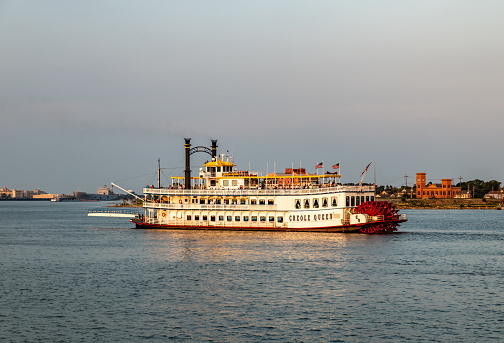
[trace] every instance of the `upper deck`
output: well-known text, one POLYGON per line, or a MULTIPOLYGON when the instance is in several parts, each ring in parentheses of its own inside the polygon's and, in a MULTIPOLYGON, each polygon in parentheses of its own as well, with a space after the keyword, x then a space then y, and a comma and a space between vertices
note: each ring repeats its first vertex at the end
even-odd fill
POLYGON ((327 186, 321 185, 320 187, 284 189, 264 189, 260 188, 242 189, 192 189, 160 188, 144 188, 143 192, 147 195, 187 196, 240 196, 244 197, 253 196, 285 196, 310 195, 344 193, 375 193, 375 186, 363 185, 351 186, 345 185, 327 186))
POLYGON ((324 194, 359 194, 366 193, 370 195, 376 191, 374 185, 363 185, 362 181, 357 185, 342 185, 339 170, 339 162, 332 167, 336 172, 323 171, 323 162, 316 165, 317 173, 308 173, 305 168, 293 168, 286 168, 284 172, 277 172, 275 167, 273 172, 264 175, 251 171, 249 166, 249 170, 237 170, 232 157, 224 154, 217 155, 216 151, 217 147, 216 140, 212 140, 212 159, 205 162, 199 170, 198 177, 191 177, 190 160, 189 156, 193 153, 202 151, 210 154, 210 149, 203 147, 191 148, 190 139, 185 138, 186 163, 185 176, 171 176, 172 186, 163 188, 160 184, 160 169, 158 169, 158 187, 151 186, 143 189, 143 193, 148 196, 195 197, 242 197, 269 196, 296 196, 301 195, 306 196, 324 194), (322 172, 319 176, 319 168, 322 168, 322 172))

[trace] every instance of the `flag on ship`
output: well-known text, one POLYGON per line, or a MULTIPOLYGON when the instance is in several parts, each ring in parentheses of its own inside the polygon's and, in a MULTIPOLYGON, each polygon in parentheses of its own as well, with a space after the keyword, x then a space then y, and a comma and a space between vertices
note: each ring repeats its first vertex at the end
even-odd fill
POLYGON ((316 169, 319 168, 323 168, 323 162, 318 163, 315 167, 316 169))
POLYGON ((333 169, 339 169, 339 163, 337 163, 333 165, 332 168, 333 169))
POLYGON ((370 163, 369 163, 362 173, 361 176, 363 176, 367 171, 372 162, 370 163))

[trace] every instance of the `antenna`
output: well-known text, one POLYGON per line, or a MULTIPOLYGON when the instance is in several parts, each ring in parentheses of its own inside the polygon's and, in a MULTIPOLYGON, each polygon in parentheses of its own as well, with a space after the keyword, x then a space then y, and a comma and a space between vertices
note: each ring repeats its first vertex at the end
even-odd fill
POLYGON ((161 180, 160 175, 161 170, 160 165, 160 158, 158 158, 158 172, 157 170, 158 176, 158 189, 162 188, 161 187, 160 178, 161 180))
POLYGON ((408 188, 407 180, 408 176, 409 175, 405 174, 405 185, 406 197, 407 199, 407 186, 408 188))

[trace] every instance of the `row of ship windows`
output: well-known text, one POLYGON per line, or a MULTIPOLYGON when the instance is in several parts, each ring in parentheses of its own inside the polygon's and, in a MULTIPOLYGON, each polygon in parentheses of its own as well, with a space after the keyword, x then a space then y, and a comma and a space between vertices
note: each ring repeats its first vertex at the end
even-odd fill
MULTIPOLYGON (((237 222, 243 221, 244 222, 248 222, 249 220, 253 222, 257 222, 258 220, 262 222, 266 222, 268 218, 269 223, 270 222, 274 222, 276 217, 272 216, 267 217, 265 216, 250 216, 252 217, 246 216, 241 217, 239 216, 235 216, 234 221, 237 222)), ((221 222, 224 221, 224 216, 210 216, 210 221, 214 223, 217 219, 221 222)), ((230 222, 233 221, 233 220, 233 216, 226 216, 226 221, 230 222)), ((203 221, 207 221, 208 220, 208 216, 207 215, 203 215, 201 220, 203 221)), ((195 214, 194 218, 195 222, 200 220, 200 216, 195 214)), ((282 223, 283 221, 283 217, 277 217, 277 222, 282 223)), ((191 215, 187 215, 187 217, 186 217, 188 221, 192 220, 192 216, 191 215)))
POLYGON ((346 196, 346 205, 347 207, 352 206, 358 206, 362 203, 369 201, 374 201, 374 196, 346 196))
MULTIPOLYGON (((229 204, 236 205, 239 203, 242 205, 246 205, 246 200, 244 199, 206 199, 202 198, 198 200, 198 199, 194 198, 191 203, 195 204, 199 203, 200 204, 229 204)), ((272 199, 250 199, 250 204, 253 205, 266 205, 266 203, 269 205, 274 205, 274 200, 272 199)))
MULTIPOLYGON (((329 198, 321 198, 321 206, 319 198, 315 198, 310 201, 310 199, 304 199, 303 208, 307 209, 312 208, 318 208, 322 207, 325 208, 329 207, 329 198)), ((354 206, 358 206, 366 201, 374 201, 374 196, 346 196, 346 207, 354 206)), ((338 197, 331 197, 331 206, 335 208, 338 204, 338 197)), ((295 209, 301 209, 302 199, 295 199, 295 209)))
MULTIPOLYGON (((229 180, 222 180, 222 185, 225 186, 229 186, 229 180)), ((231 180, 231 185, 234 186, 238 186, 238 181, 236 180, 231 180)))
MULTIPOLYGON (((327 198, 322 198, 320 204, 320 200, 319 198, 315 198, 310 201, 310 199, 304 199, 303 204, 303 208, 308 209, 311 207, 314 208, 320 208, 321 205, 324 209, 325 208, 329 207, 329 199, 327 198)), ((336 207, 338 203, 337 197, 331 197, 331 205, 332 207, 336 207)), ((301 199, 295 199, 295 208, 297 209, 301 209, 301 205, 302 201, 301 199)))

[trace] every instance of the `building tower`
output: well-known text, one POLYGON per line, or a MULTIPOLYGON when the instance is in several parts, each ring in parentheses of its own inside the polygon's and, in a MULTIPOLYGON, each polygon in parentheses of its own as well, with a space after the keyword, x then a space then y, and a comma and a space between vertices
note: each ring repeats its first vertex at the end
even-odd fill
POLYGON ((453 198, 453 197, 455 194, 456 193, 452 191, 452 183, 453 179, 442 179, 442 192, 443 192, 441 197, 444 198, 453 198))
POLYGON ((426 187, 426 173, 416 173, 416 184, 417 198, 421 198, 422 196, 423 189, 426 187))

